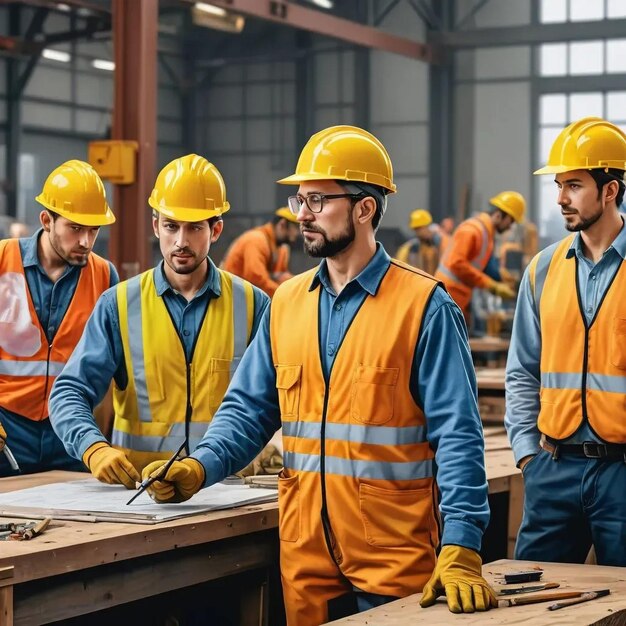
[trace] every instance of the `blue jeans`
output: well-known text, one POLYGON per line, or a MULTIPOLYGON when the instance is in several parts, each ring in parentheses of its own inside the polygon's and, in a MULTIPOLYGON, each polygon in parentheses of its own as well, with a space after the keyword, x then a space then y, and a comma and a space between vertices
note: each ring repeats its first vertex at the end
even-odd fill
POLYGON ((7 411, 0 408, 0 420, 7 434, 7 443, 20 468, 20 472, 13 471, 4 453, 0 453, 0 477, 4 477, 53 470, 86 471, 84 464, 68 455, 61 441, 54 432, 49 419, 34 421, 7 411))
POLYGON ((594 545, 598 564, 626 567, 626 463, 619 461, 604 461, 569 455, 560 456, 555 462, 550 454, 542 449, 524 468, 525 499, 523 519, 518 536, 515 553, 515 559, 555 562, 583 563, 592 544, 594 545))

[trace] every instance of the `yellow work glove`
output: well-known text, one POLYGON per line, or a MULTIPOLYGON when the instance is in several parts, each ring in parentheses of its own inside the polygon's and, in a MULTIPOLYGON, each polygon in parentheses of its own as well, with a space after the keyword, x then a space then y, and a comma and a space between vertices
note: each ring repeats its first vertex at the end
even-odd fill
MULTIPOLYGON (((179 503, 187 500, 200 490, 205 480, 205 473, 204 468, 200 462, 192 458, 186 458, 179 461, 175 461, 168 470, 166 475, 160 480, 155 481, 148 489, 150 496, 157 502, 166 502, 179 503)), ((150 463, 143 469, 142 476, 143 480, 160 473, 163 465, 167 463, 166 459, 150 463)))
POLYGON ((114 448, 105 442, 98 442, 89 447, 83 455, 83 462, 87 465, 93 476, 102 482, 110 484, 122 484, 128 489, 136 489, 136 483, 140 481, 140 475, 123 452, 114 448))
POLYGON ((1 422, 0 424, 0 452, 2 451, 4 447, 6 442, 7 434, 1 422))
POLYGON ((487 286, 487 288, 491 293, 504 299, 514 299, 516 295, 515 290, 505 283, 492 280, 487 286))
POLYGON ((423 594, 420 605, 424 608, 434 605, 437 597, 445 594, 449 610, 454 613, 472 613, 476 611, 485 611, 498 606, 496 597, 494 592, 482 575, 481 570, 482 561, 478 553, 471 549, 455 545, 446 545, 442 549, 430 579, 423 589, 423 594))

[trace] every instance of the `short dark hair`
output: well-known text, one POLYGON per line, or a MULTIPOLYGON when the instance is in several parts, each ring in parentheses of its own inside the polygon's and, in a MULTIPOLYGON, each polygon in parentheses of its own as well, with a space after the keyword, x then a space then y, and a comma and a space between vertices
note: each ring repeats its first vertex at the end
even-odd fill
POLYGON ((492 205, 491 204, 491 208, 490 215, 494 215, 498 213, 500 214, 502 218, 503 218, 507 216, 512 217, 511 215, 499 208, 492 205))
POLYGON ((622 204, 626 187, 624 183, 624 170, 613 168, 604 169, 604 168, 589 169, 589 173, 595 181, 598 191, 598 195, 599 197, 605 185, 615 180, 618 181, 619 189, 615 199, 618 207, 622 204))
POLYGON ((46 210, 54 222, 61 216, 57 213, 49 209, 46 209, 46 210))

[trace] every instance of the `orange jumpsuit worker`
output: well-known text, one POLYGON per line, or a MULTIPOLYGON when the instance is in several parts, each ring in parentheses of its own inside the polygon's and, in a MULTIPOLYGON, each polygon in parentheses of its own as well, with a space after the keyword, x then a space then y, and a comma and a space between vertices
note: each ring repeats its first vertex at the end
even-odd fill
MULTIPOLYGON (((495 604, 495 595, 481 575, 480 542, 489 516, 482 429, 476 403, 474 374, 461 311, 432 276, 390 258, 374 237, 387 206, 386 196, 396 190, 390 158, 383 145, 367 131, 353 126, 334 126, 312 136, 303 149, 294 174, 278 182, 299 187, 288 203, 301 225, 306 253, 321 260, 320 266, 280 285, 204 439, 187 459, 174 462, 164 476, 150 490, 156 501, 183 501, 248 463, 282 424, 285 467, 279 478, 281 572, 288 625, 313 626, 423 590, 422 607, 430 606, 445 592, 450 610, 456 613, 486 610, 495 604), (440 512, 443 517, 442 549, 437 557, 440 512)), ((162 476, 163 460, 144 467, 143 476, 162 476)))
POLYGON ((264 291, 271 297, 276 290, 279 284, 292 277, 288 269, 290 248, 297 240, 299 233, 299 227, 296 219, 286 206, 276 210, 273 220, 262 225, 245 232, 232 243, 221 263, 221 268, 243 278, 264 291))
POLYGON ((492 293, 504 298, 515 298, 515 291, 502 281, 493 253, 496 232, 501 234, 510 229, 514 222, 522 223, 527 205, 522 195, 513 191, 504 191, 490 199, 491 212, 482 212, 478 216, 467 219, 458 227, 440 261, 435 277, 443 283, 452 297, 462 309, 467 322, 469 314, 472 291, 476 287, 488 290, 492 293))

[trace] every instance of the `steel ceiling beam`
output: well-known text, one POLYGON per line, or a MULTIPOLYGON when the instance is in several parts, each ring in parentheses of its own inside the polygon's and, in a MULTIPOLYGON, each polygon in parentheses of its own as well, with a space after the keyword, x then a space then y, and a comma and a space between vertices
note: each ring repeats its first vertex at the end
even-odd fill
MULTIPOLYGON (((211 4, 236 13, 319 34, 369 48, 382 50, 430 63, 438 63, 437 47, 387 33, 381 30, 343 18, 281 0, 211 0, 211 4)), ((180 0, 189 5, 195 4, 193 0, 180 0)))

